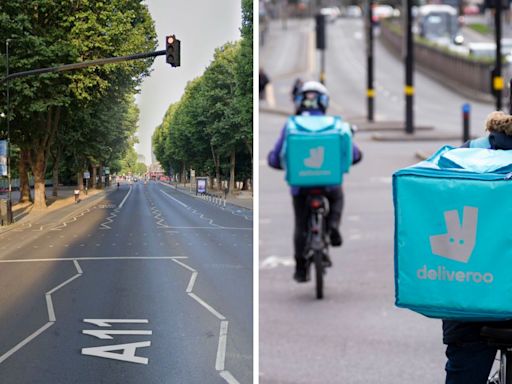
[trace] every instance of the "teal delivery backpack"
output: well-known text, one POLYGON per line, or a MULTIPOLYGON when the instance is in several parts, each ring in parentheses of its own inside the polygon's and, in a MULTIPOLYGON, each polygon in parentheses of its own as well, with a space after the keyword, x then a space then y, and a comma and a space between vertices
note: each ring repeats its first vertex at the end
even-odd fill
POLYGON ((430 158, 411 167, 399 170, 393 176, 393 194, 395 214, 395 291, 396 305, 435 318, 463 320, 503 320, 512 319, 512 151, 494 150, 479 148, 455 148, 446 145, 430 158))
POLYGON ((352 135, 349 124, 337 116, 292 116, 287 120, 284 143, 281 154, 281 162, 286 170, 286 180, 292 186, 301 187, 339 185, 342 181, 342 175, 348 171, 352 161, 352 135))

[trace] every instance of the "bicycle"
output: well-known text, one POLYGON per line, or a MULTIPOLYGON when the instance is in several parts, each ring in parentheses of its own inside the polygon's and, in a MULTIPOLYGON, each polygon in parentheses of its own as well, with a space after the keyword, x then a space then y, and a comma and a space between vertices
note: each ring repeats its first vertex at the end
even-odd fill
POLYGON ((498 370, 490 376, 487 382, 489 384, 512 384, 512 329, 508 328, 497 328, 490 326, 484 326, 481 330, 481 335, 487 339, 488 344, 496 347, 500 351, 499 366, 498 370))
POLYGON ((312 263, 315 267, 316 295, 317 299, 322 299, 323 295, 325 268, 331 266, 328 250, 329 244, 329 236, 327 228, 327 223, 326 219, 329 212, 329 200, 323 195, 321 190, 313 190, 308 192, 306 206, 308 210, 306 247, 305 245, 304 256, 306 261, 306 265, 308 276, 312 263))

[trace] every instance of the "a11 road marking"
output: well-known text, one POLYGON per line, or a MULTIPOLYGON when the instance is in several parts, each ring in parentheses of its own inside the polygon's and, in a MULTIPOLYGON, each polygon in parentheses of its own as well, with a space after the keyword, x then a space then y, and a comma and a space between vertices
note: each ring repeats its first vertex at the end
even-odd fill
MULTIPOLYGON (((149 347, 152 343, 149 341, 131 343, 100 346, 96 347, 82 348, 81 353, 84 355, 94 356, 104 358, 129 362, 148 365, 149 359, 144 357, 136 356, 137 348, 149 347)), ((152 335, 152 330, 127 330, 97 329, 95 330, 83 330, 82 333, 104 340, 115 338, 111 335, 152 335)), ((134 324, 141 323, 146 324, 150 321, 146 319, 84 319, 83 322, 93 324, 99 327, 105 328, 112 327, 112 324, 134 324)))

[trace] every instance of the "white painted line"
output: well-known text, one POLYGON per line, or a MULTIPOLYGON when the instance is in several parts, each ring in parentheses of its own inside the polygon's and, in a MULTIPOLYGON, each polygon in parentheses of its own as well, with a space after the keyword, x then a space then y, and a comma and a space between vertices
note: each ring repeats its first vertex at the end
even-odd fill
POLYGON ((55 322, 56 320, 55 314, 51 297, 50 293, 45 295, 46 298, 47 308, 49 320, 51 322, 55 322))
POLYGON ((152 330, 82 330, 82 334, 90 335, 96 337, 100 339, 113 339, 112 335, 152 335, 152 330))
POLYGON ((177 260, 172 260, 175 262, 188 270, 192 272, 196 272, 196 270, 189 266, 177 260))
POLYGON ((36 259, 18 259, 4 260, 0 260, 0 263, 13 263, 36 262, 43 262, 62 261, 85 260, 97 261, 98 260, 125 260, 129 259, 140 260, 164 260, 185 259, 189 258, 185 256, 172 256, 150 257, 137 256, 133 257, 120 257, 92 257, 70 258, 58 258, 36 259))
POLYGON ((0 357, 0 364, 2 363, 13 354, 38 336, 55 323, 53 322, 48 322, 43 326, 25 339, 23 341, 19 343, 0 357))
POLYGON ((125 196, 121 203, 119 204, 118 209, 121 209, 123 206, 125 202, 130 194, 132 190, 132 186, 130 186, 129 189, 128 193, 125 196))
POLYGON ((218 374, 229 384, 240 384, 232 375, 229 371, 222 371, 218 374))
POLYGON ((215 369, 218 371, 224 371, 225 362, 226 348, 227 341, 228 321, 221 321, 220 325, 219 338, 217 353, 215 369))
POLYGON ((123 323, 129 324, 127 323, 134 324, 132 323, 139 324, 144 324, 149 323, 148 319, 83 319, 83 323, 84 322, 96 325, 100 327, 109 327, 112 325, 110 324, 118 323, 125 324, 123 323))
POLYGON ((160 189, 161 192, 167 196, 181 205, 186 208, 189 208, 186 204, 170 195, 164 191, 160 189))
POLYGON ((59 285, 51 290, 52 291, 47 292, 46 295, 50 295, 54 293, 56 291, 69 283, 77 278, 81 276, 81 274, 76 274, 78 275, 75 275, 59 285))
POLYGON ((198 274, 197 272, 194 272, 192 275, 186 290, 187 294, 188 293, 192 292, 193 288, 194 285, 198 274))
POLYGON ((188 293, 188 295, 194 299, 205 308, 219 319, 221 320, 225 320, 225 317, 221 314, 215 310, 215 309, 205 302, 203 300, 193 293, 188 293))
POLYGON ((83 274, 83 272, 81 268, 76 259, 74 259, 73 262, 77 270, 78 274, 83 274))

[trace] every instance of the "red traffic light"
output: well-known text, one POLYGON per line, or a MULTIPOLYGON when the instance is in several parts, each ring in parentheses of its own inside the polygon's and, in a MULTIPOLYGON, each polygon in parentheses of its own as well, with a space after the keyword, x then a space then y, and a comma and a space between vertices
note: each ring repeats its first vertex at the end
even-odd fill
POLYGON ((173 44, 174 42, 174 36, 168 36, 167 39, 167 43, 169 44, 173 44))

